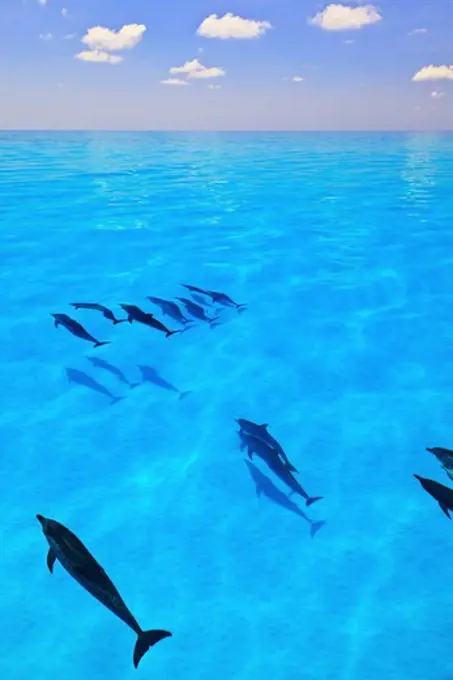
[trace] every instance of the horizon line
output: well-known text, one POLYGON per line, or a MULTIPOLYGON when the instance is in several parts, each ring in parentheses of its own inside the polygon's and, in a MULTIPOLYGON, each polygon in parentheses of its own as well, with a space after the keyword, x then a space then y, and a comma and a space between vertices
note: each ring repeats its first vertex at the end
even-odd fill
POLYGON ((0 134, 5 133, 24 133, 28 132, 35 133, 128 133, 163 134, 186 133, 229 134, 233 133, 250 134, 324 134, 329 133, 354 134, 373 133, 386 134, 425 133, 429 134, 436 133, 453 133, 453 127, 451 128, 423 128, 371 129, 298 129, 265 129, 261 130, 251 129, 229 129, 225 128, 215 129, 180 128, 170 129, 163 129, 141 128, 137 129, 119 128, 59 128, 55 129, 49 128, 0 128, 0 134))

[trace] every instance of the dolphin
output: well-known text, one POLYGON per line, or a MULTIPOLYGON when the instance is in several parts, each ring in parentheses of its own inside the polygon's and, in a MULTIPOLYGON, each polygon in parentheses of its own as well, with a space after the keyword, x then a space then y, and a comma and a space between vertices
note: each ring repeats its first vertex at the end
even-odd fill
POLYGON ((422 477, 414 473, 414 477, 419 480, 422 486, 438 503, 441 509, 450 520, 451 518, 449 513, 453 511, 453 490, 433 480, 422 477))
POLYGON ((184 325, 191 323, 193 322, 186 318, 182 313, 180 309, 177 304, 172 301, 168 301, 157 297, 148 296, 147 299, 159 307, 164 314, 171 317, 174 320, 184 325))
POLYGON ((164 332, 167 338, 173 335, 182 332, 179 330, 170 330, 161 322, 156 318, 153 315, 149 320, 147 324, 148 325, 153 328, 160 331, 164 332))
POLYGON ((127 319, 117 319, 114 315, 112 311, 106 307, 100 304, 94 303, 70 303, 76 310, 83 309, 100 311, 105 318, 113 322, 113 324, 118 324, 127 321, 127 319))
POLYGON ((277 451, 287 466, 290 471, 298 473, 298 471, 289 460, 286 454, 279 443, 267 430, 269 424, 264 424, 260 425, 245 419, 235 419, 243 432, 261 440, 277 451))
POLYGON ((167 390, 178 394, 180 400, 187 396, 187 395, 191 393, 190 391, 183 392, 167 381, 162 377, 158 373, 153 367, 148 366, 144 365, 140 365, 138 368, 142 375, 142 382, 150 382, 157 386, 167 390))
POLYGON ((313 521, 299 508, 297 504, 293 501, 283 492, 265 475, 250 461, 244 460, 250 474, 256 486, 256 492, 259 498, 262 494, 275 504, 301 517, 310 524, 310 534, 313 538, 325 523, 325 520, 319 521, 313 521))
POLYGON ((443 466, 449 468, 453 468, 453 451, 446 448, 438 447, 431 448, 427 448, 426 450, 431 453, 435 455, 435 456, 443 466))
POLYGON ((105 360, 97 357, 87 357, 88 361, 90 361, 93 366, 103 369, 118 378, 119 381, 127 385, 131 388, 137 387, 140 383, 131 383, 121 370, 115 366, 111 364, 105 360))
POLYGON ((234 307, 240 312, 245 310, 247 306, 246 304, 239 304, 234 301, 227 295, 225 293, 212 291, 207 291, 207 294, 210 296, 214 303, 219 304, 225 307, 234 307))
POLYGON ((148 326, 164 332, 167 337, 180 332, 179 330, 172 331, 167 328, 157 319, 153 315, 142 310, 134 305, 121 304, 120 305, 127 314, 129 323, 136 321, 148 326))
POLYGON ((181 286, 185 288, 191 292, 192 293, 197 293, 203 295, 210 298, 210 294, 205 290, 198 287, 186 284, 181 284, 181 286))
POLYGON ((186 298, 177 297, 178 300, 183 303, 183 304, 190 315, 200 320, 211 323, 215 322, 218 318, 211 318, 207 317, 205 310, 201 306, 190 300, 186 298))
MULTIPOLYGON (((268 466, 280 480, 284 482, 290 489, 291 493, 295 493, 302 496, 305 500, 307 507, 324 497, 313 497, 309 496, 299 483, 285 464, 278 455, 275 449, 271 448, 266 442, 248 435, 246 438, 246 444, 248 456, 251 460, 254 454, 258 455, 268 466)), ((243 442, 241 431, 239 435, 243 442)))
POLYGON ((108 389, 84 372, 71 368, 66 368, 67 377, 69 382, 81 385, 106 396, 111 399, 111 404, 115 404, 124 398, 122 397, 114 397, 108 389))
POLYGON ((123 304, 118 305, 125 311, 128 316, 127 320, 130 324, 131 322, 136 321, 149 326, 150 319, 154 317, 152 314, 145 312, 135 305, 123 304))
POLYGON ((95 348, 105 345, 110 344, 110 341, 100 342, 90 334, 86 330, 82 325, 65 314, 50 314, 54 319, 54 324, 56 328, 60 325, 64 327, 75 336, 93 343, 95 348))
POLYGON ((136 669, 142 658, 149 649, 159 641, 172 636, 169 631, 161 630, 143 630, 127 607, 120 594, 104 570, 91 554, 83 543, 67 528, 55 520, 49 519, 39 514, 35 516, 40 523, 44 534, 50 546, 47 557, 47 567, 52 574, 54 566, 57 559, 65 570, 89 593, 134 631, 137 637, 133 655, 133 664, 136 669))

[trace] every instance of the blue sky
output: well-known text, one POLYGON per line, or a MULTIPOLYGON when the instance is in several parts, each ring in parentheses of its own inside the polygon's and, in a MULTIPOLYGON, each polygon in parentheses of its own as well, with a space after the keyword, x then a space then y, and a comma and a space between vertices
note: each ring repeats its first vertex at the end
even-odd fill
POLYGON ((453 0, 382 0, 378 3, 347 0, 329 3, 312 0, 168 0, 160 3, 146 0, 1 0, 0 129, 233 129, 255 130, 332 129, 453 129, 453 0))

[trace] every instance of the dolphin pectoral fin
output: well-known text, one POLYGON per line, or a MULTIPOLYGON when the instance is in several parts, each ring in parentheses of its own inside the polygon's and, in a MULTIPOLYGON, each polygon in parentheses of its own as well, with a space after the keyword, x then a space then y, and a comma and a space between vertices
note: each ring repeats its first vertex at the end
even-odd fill
POLYGON ((47 565, 49 570, 52 575, 53 572, 53 568, 56 560, 56 556, 52 549, 50 548, 47 555, 47 565))
POLYGON ((439 501, 439 505, 442 510, 446 516, 450 519, 451 519, 451 517, 449 513, 449 508, 444 504, 440 502, 439 501))
POLYGON ((253 451, 249 448, 248 447, 247 453, 250 460, 254 459, 253 458, 253 451))
POLYGON ((262 493, 262 489, 257 483, 256 488, 256 494, 260 499, 260 497, 262 493))
POLYGON ((172 636, 172 633, 162 630, 151 630, 149 631, 142 631, 139 635, 134 649, 133 660, 134 667, 137 668, 141 659, 151 647, 161 640, 172 636))

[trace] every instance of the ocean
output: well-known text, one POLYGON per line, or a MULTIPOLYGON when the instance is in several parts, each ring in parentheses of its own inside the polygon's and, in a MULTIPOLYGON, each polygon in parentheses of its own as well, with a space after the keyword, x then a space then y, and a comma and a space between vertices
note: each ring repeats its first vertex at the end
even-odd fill
POLYGON ((1 313, 0 317, 1 551, 1 634, 0 677, 5 680, 166 678, 180 680, 453 680, 451 570, 453 546, 452 525, 412 474, 453 485, 427 447, 453 447, 453 134, 189 133, 0 133, 1 313), (102 565, 142 627, 168 629, 174 636, 152 647, 135 671, 131 662, 136 635, 79 586, 57 561, 52 576, 46 567, 47 543, 35 514, 55 519, 73 531, 102 565), (73 302, 101 303, 124 319, 120 304, 135 304, 175 329, 181 327, 145 298, 155 296, 169 300, 190 295, 181 283, 228 294, 246 310, 205 308, 215 324, 198 321, 171 337, 139 323, 114 325, 97 311, 73 309, 73 302), (298 469, 298 480, 310 495, 324 497, 307 508, 299 495, 289 496, 289 508, 278 502, 286 487, 256 455, 250 464, 238 438, 238 417, 265 424, 298 469), (53 314, 68 314, 107 346, 96 347, 53 324, 53 314), (311 523, 325 521, 313 538, 311 523), (272 493, 259 492, 262 479, 272 493))

